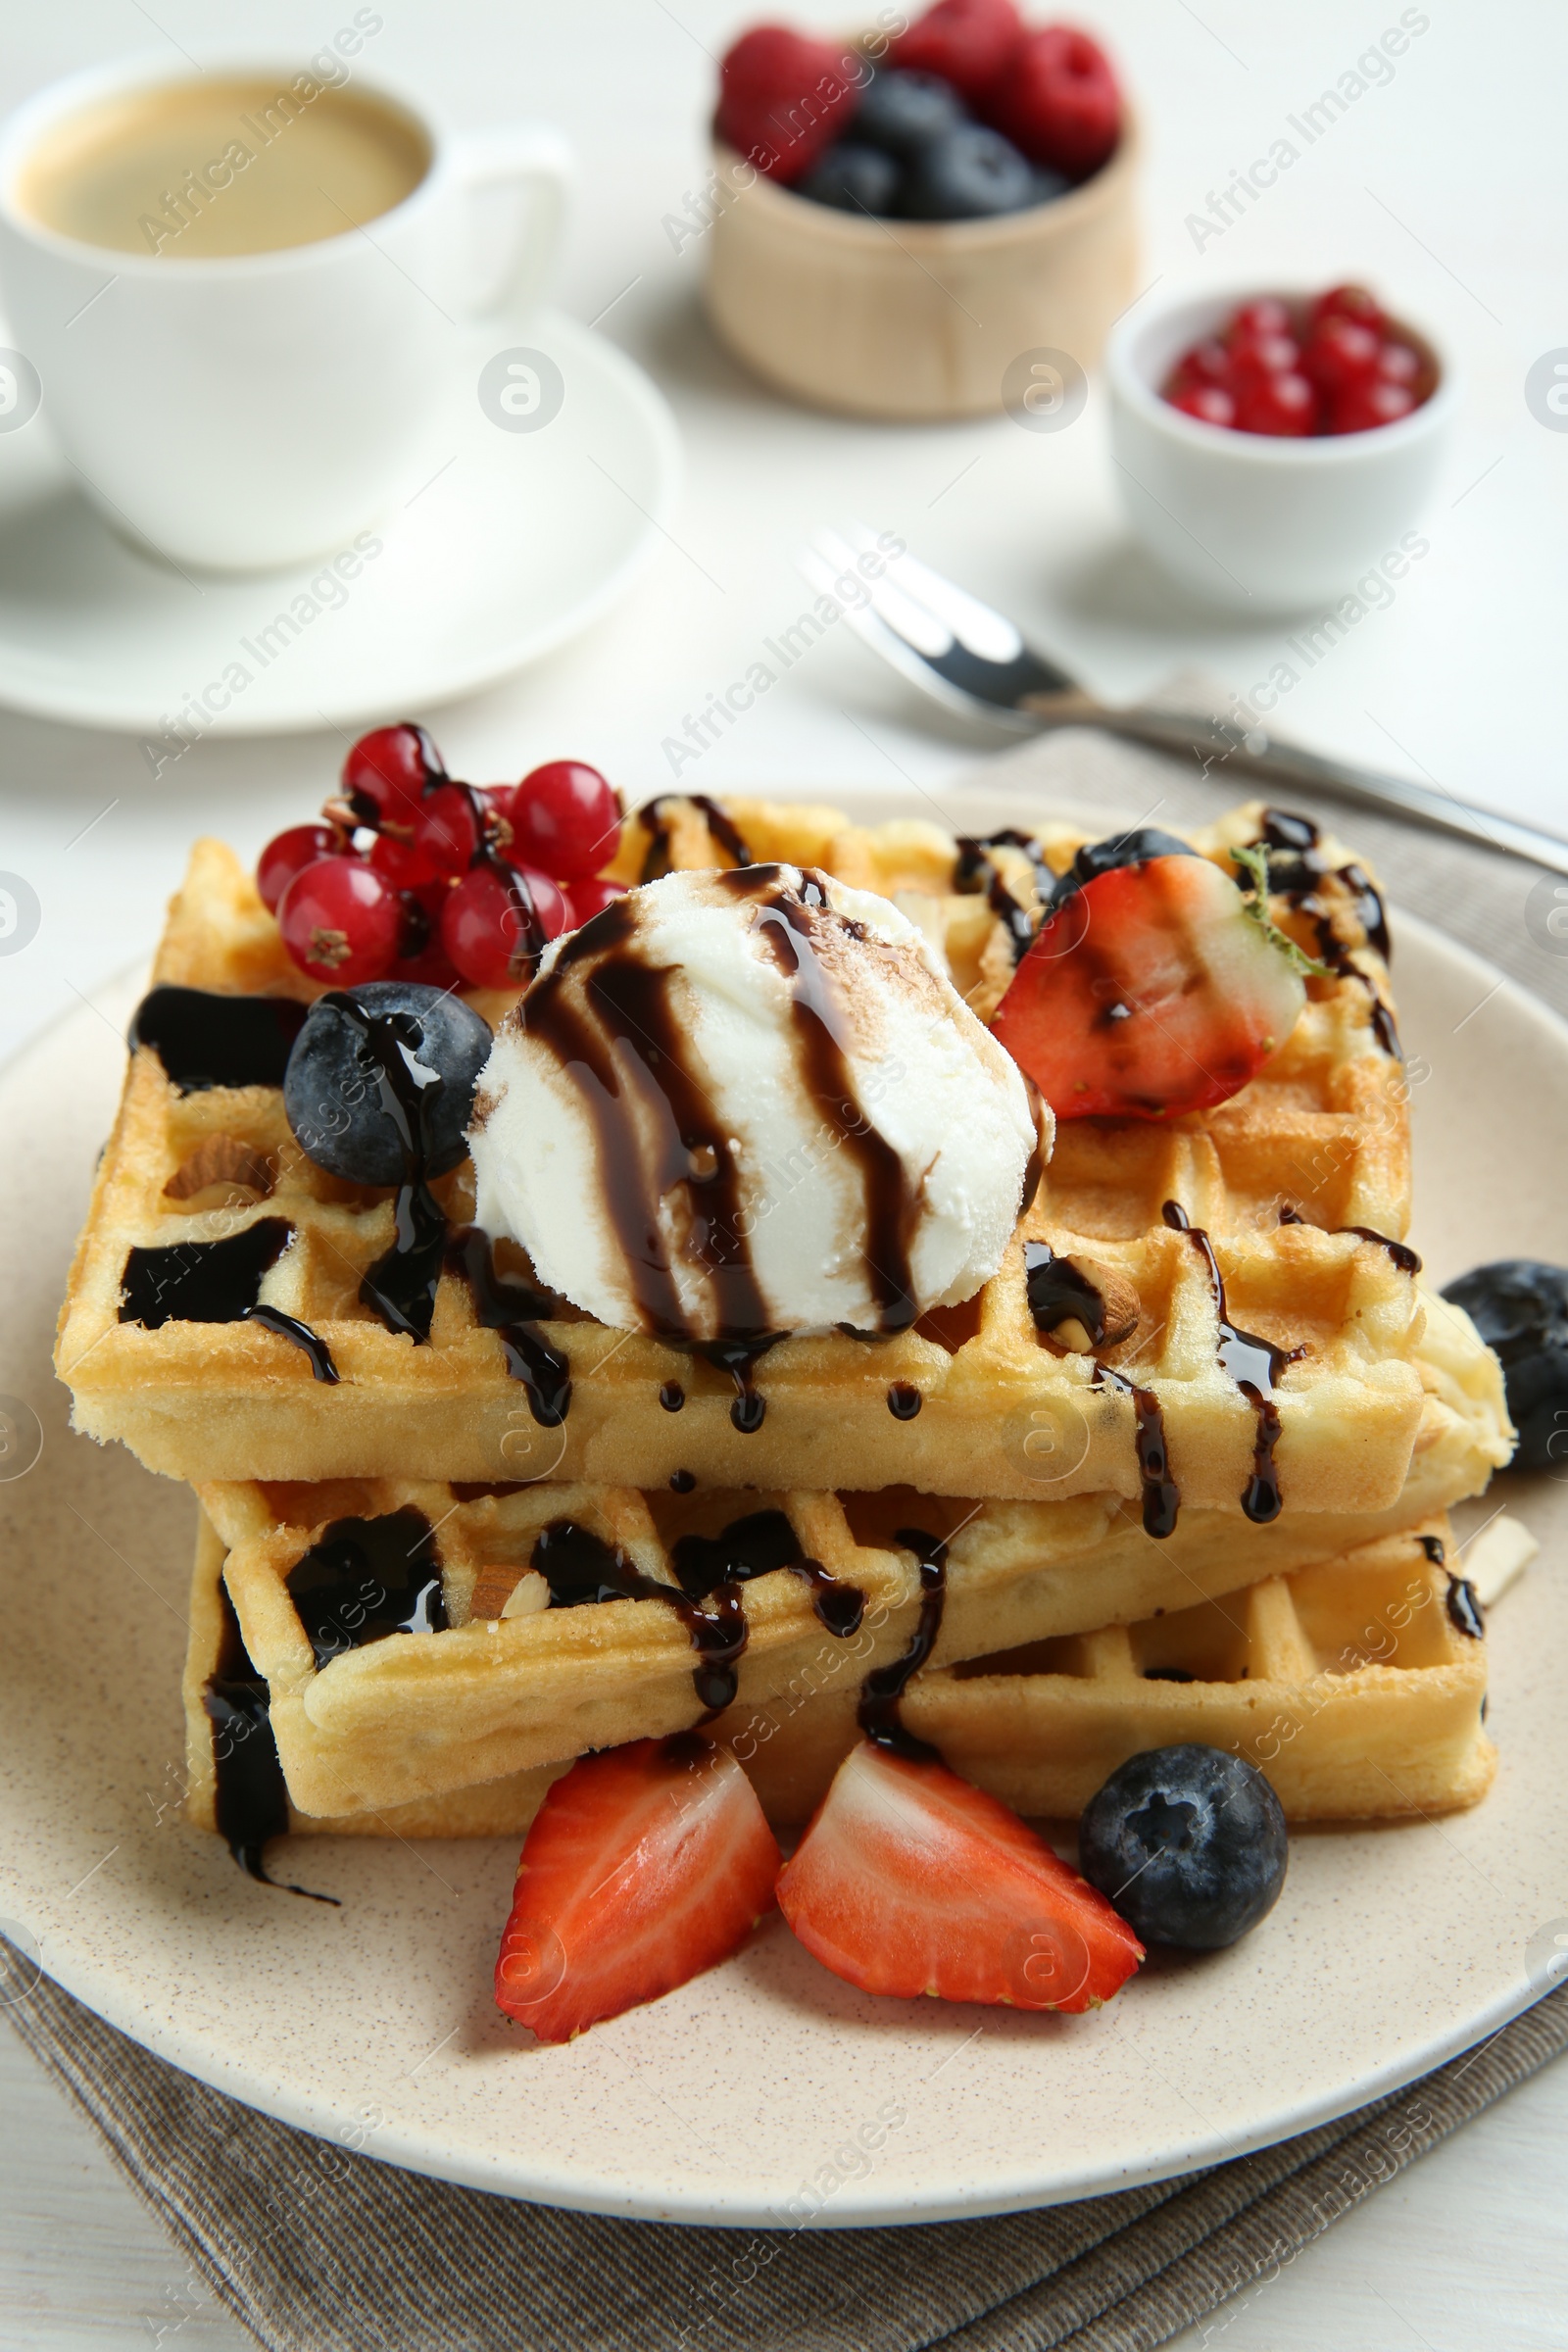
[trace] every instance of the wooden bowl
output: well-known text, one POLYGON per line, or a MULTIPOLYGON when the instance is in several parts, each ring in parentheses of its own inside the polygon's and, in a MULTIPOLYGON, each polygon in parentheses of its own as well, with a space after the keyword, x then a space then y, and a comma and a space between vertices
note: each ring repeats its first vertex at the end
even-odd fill
POLYGON ((940 419, 1001 411, 1006 404, 1003 376, 1019 355, 1042 350, 1066 353, 1086 370, 1097 362, 1109 327, 1137 292, 1139 246, 1135 189, 1139 158, 1138 126, 1129 113, 1115 154, 1090 180, 1054 201, 991 220, 931 223, 868 219, 810 201, 760 174, 730 147, 715 141, 717 199, 705 290, 709 316, 722 341, 759 375, 796 399, 840 413, 890 419, 940 419))

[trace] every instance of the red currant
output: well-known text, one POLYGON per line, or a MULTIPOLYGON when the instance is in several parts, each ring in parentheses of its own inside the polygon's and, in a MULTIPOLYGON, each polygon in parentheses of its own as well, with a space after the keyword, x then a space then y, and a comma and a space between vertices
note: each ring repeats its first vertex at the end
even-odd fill
POLYGON ((1231 380, 1239 390, 1243 381, 1292 372, 1300 367, 1300 348, 1289 332, 1256 334, 1236 337, 1231 344, 1231 380))
POLYGON ((412 845, 388 834, 377 834, 368 853, 368 861, 394 889, 404 892, 420 892, 439 880, 445 888, 444 879, 416 845, 412 845))
POLYGON ((1252 340, 1295 333, 1288 306, 1278 297, 1261 296, 1239 307, 1229 323, 1228 336, 1233 345, 1239 340, 1252 340))
POLYGON ((360 822, 381 828, 389 824, 407 828, 414 825, 425 786, 443 780, 446 772, 440 756, 426 730, 411 721, 368 732, 351 748, 342 769, 342 790, 360 822))
POLYGON ((1343 317, 1330 317, 1316 329, 1303 355, 1303 368, 1325 393, 1336 397, 1351 385, 1367 383, 1376 375, 1381 345, 1376 334, 1369 328, 1343 317))
POLYGON ((1311 306, 1310 326, 1313 333, 1330 318, 1342 318, 1367 328, 1375 334, 1381 333, 1385 324, 1385 316, 1379 304, 1368 290, 1356 284, 1346 284, 1330 289, 1311 306))
POLYGON ((599 771, 577 760, 559 760, 533 769, 506 798, 496 795, 501 812, 511 823, 514 837, 504 854, 518 865, 535 866, 564 882, 573 882, 595 874, 615 856, 620 836, 620 808, 616 794, 599 771))
POLYGON ((342 834, 334 827, 318 823, 292 827, 272 839, 263 851, 257 868, 257 885, 260 896, 270 911, 275 912, 282 896, 296 875, 317 860, 337 855, 345 847, 342 834))
POLYGON ((1318 400, 1312 384, 1299 372, 1290 371, 1259 377, 1238 393, 1236 422, 1243 431, 1276 437, 1298 437, 1310 434, 1317 428, 1318 400))
POLYGON ((277 917, 285 946, 296 963, 314 979, 338 987, 349 987, 383 976, 398 952, 404 910, 399 895, 366 860, 352 856, 334 856, 318 860, 296 875, 279 902, 277 917))
POLYGON ((571 916, 569 927, 579 928, 626 894, 626 885, 599 878, 591 878, 572 884, 567 894, 571 916))
POLYGON ((467 983, 483 987, 517 987, 530 978, 534 960, 545 945, 571 925, 566 898, 552 879, 532 869, 487 864, 474 865, 448 895, 441 921, 441 939, 448 957, 467 983))
POLYGON ((399 954, 390 967, 389 976, 443 988, 461 986, 461 977, 447 956, 441 936, 441 920, 451 886, 444 879, 420 889, 402 893, 399 954))
POLYGON ((1409 389, 1400 384, 1376 379, 1349 385, 1334 399, 1330 413, 1330 430, 1335 433, 1348 433, 1375 429, 1397 421, 1412 413, 1418 404, 1409 389))
POLYGON ((484 844, 488 797, 458 782, 445 782, 437 786, 422 802, 415 830, 416 848, 436 873, 455 876, 466 873, 484 844))
POLYGON ((1235 398, 1230 391, 1219 385, 1199 385, 1183 391, 1175 396, 1170 405, 1187 415, 1211 425, 1230 427, 1236 424, 1237 407, 1235 398))

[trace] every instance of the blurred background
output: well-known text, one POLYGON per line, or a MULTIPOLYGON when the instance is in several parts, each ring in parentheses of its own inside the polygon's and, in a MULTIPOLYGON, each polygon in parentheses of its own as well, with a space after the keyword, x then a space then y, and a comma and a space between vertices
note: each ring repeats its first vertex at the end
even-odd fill
MULTIPOLYGON (((430 722, 454 771, 489 783, 568 754, 599 764, 633 803, 674 782, 662 742, 746 666, 806 602, 792 557, 814 525, 858 514, 1001 607, 1108 698, 1129 698, 1193 662, 1243 694, 1278 661, 1295 622, 1240 620, 1204 611, 1162 580, 1129 539, 1112 483, 1102 377, 1067 430, 1023 431, 1007 416, 928 426, 859 423, 792 407, 744 372, 716 344, 699 307, 706 239, 689 225, 705 178, 717 56, 757 12, 708 1, 386 5, 364 66, 412 84, 449 124, 464 128, 538 115, 565 128, 579 173, 554 300, 645 367, 672 404, 685 447, 684 485, 666 535, 625 601, 561 653, 469 700, 402 713, 430 722)), ((1401 15, 1394 0, 1330 0, 1289 13, 1250 0, 1117 0, 1074 13, 1108 47, 1145 127, 1143 284, 1168 293, 1364 278, 1446 339, 1465 373, 1465 402, 1423 530, 1431 552, 1295 686, 1277 720, 1310 742, 1560 827, 1565 802, 1556 674, 1568 582, 1568 440, 1526 407, 1527 371, 1568 337, 1568 217, 1560 201, 1560 95, 1568 63, 1568 17, 1543 0, 1499 14, 1472 4, 1432 7, 1428 28, 1253 207, 1217 233, 1194 231, 1212 198, 1401 15)), ((191 833, 220 832, 249 858, 277 826, 308 818, 331 784, 345 744, 331 729, 251 741, 207 736, 157 776, 137 739, 0 712, 0 861, 37 891, 40 928, 25 953, 0 961, 0 1050, 14 1044, 150 945, 191 833)), ((683 789, 794 792, 829 800, 845 784, 936 792, 994 742, 922 704, 841 629, 830 632, 678 779, 683 789)), ((307 55, 353 14, 320 0, 204 6, 189 0, 74 0, 70 10, 15 12, 0 64, 2 106, 91 61, 165 48, 172 69, 217 39, 307 55)), ((30 492, 19 435, 0 437, 0 526, 30 492)), ((789 0, 788 21, 837 31, 847 14, 820 0, 789 0)))

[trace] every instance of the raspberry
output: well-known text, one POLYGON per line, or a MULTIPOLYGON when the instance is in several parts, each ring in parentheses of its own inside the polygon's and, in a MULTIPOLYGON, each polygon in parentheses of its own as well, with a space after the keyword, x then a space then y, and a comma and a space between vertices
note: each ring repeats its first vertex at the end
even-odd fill
POLYGON ((1023 39, 1024 27, 1014 0, 939 0, 892 44, 888 61, 898 70, 933 74, 948 82, 971 103, 979 101, 1004 73, 1023 39))
POLYGON ((520 986, 528 980, 546 944, 570 926, 567 900, 554 881, 536 870, 486 862, 475 865, 450 893, 442 912, 441 939, 445 952, 464 979, 473 986, 500 988, 520 986))
POLYGON ((364 859, 351 856, 336 856, 316 861, 294 877, 278 905, 277 917, 283 941, 295 962, 313 979, 344 989, 383 976, 398 954, 404 917, 403 903, 398 893, 364 859))
POLYGON ((842 49, 774 24, 756 27, 733 45, 722 60, 717 123, 718 134, 766 174, 788 184, 802 176, 847 125, 855 110, 858 88, 847 73, 842 49))
POLYGON ((1115 77, 1104 54, 1089 36, 1063 24, 1027 32, 1004 79, 991 94, 987 117, 1033 162, 1055 170, 1074 182, 1087 178, 1108 159, 1118 142, 1122 105, 1115 77))
POLYGON ((271 840, 263 851, 257 866, 257 887, 264 904, 273 913, 294 876, 316 861, 339 854, 345 847, 343 836, 336 828, 320 823, 291 827, 271 840))

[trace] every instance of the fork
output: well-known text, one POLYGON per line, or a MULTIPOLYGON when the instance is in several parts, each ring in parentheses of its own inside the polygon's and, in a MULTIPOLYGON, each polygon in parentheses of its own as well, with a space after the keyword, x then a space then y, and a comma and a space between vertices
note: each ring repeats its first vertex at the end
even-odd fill
POLYGON ((1476 808, 1434 787, 1313 753, 1255 725, 1147 705, 1103 705, 1056 662, 1032 650, 1012 621, 905 552, 893 555, 865 524, 851 521, 842 532, 823 527, 797 557, 797 567, 811 588, 845 606, 844 617, 861 640, 917 688, 944 707, 1022 736, 1065 726, 1088 726, 1171 753, 1192 754, 1203 761, 1203 774, 1219 763, 1267 781, 1302 786, 1390 812, 1490 848, 1506 850, 1556 872, 1568 874, 1568 840, 1521 820, 1476 808), (864 601, 849 603, 838 591, 848 574, 864 590, 864 601), (863 557, 874 557, 880 571, 872 577, 858 567, 863 557))

